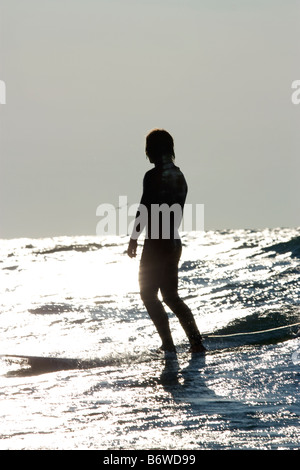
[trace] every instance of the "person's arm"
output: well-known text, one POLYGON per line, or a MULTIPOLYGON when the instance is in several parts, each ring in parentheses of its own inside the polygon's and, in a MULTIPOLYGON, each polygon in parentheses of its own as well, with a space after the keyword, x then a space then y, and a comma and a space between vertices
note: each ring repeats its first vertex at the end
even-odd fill
POLYGON ((139 207, 136 214, 133 230, 130 239, 128 247, 127 253, 129 257, 136 257, 137 245, 137 241, 140 234, 141 234, 147 223, 148 211, 148 197, 149 197, 148 193, 149 183, 147 174, 146 174, 143 181, 143 192, 139 207))
POLYGON ((128 246, 127 253, 130 258, 136 257, 137 247, 137 239, 134 239, 130 238, 129 244, 128 246))

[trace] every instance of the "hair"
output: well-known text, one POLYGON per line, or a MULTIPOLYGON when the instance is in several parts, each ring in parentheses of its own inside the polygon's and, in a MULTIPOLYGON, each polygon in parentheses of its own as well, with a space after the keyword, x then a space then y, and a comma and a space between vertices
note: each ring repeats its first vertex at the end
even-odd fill
POLYGON ((154 129, 150 131, 146 138, 146 154, 153 163, 157 163, 161 160, 163 156, 170 156, 174 161, 175 157, 174 146, 174 142, 172 136, 166 131, 162 129, 154 129))

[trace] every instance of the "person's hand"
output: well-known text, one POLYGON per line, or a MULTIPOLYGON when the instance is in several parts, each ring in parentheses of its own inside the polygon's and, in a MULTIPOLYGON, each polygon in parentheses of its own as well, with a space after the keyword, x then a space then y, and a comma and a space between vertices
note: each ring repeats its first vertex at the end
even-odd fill
POLYGON ((130 258, 136 257, 137 245, 137 240, 133 239, 130 239, 128 247, 127 253, 130 258))

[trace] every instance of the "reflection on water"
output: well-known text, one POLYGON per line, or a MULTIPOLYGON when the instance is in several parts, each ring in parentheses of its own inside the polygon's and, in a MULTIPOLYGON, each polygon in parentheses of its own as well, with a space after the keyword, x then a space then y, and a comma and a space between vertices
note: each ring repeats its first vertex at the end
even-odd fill
POLYGON ((90 237, 62 237, 55 239, 0 241, 0 294, 1 354, 22 354, 56 357, 56 364, 51 367, 29 367, 0 360, 0 445, 2 449, 237 449, 299 448, 299 364, 291 358, 299 348, 298 325, 299 319, 299 230, 275 229, 260 232, 247 230, 184 234, 183 239, 184 246, 179 279, 180 294, 192 309, 206 342, 207 355, 189 355, 185 336, 175 317, 170 313, 170 323, 178 355, 165 355, 154 352, 161 342, 141 302, 138 291, 138 260, 129 260, 125 253, 128 239, 119 237, 111 242, 90 237), (63 367, 60 358, 68 358, 63 367), (72 363, 73 358, 79 358, 79 363, 72 363))

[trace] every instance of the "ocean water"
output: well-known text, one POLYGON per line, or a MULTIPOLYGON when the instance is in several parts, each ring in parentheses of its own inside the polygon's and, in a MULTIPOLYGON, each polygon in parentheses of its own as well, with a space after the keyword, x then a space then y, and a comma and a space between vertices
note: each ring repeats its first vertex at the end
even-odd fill
POLYGON ((54 362, 40 361, 31 365, 17 359, 0 356, 0 449, 53 450, 59 449, 128 450, 159 449, 163 450, 242 449, 299 449, 300 309, 300 229, 267 229, 263 230, 236 230, 183 233, 183 250, 179 274, 179 292, 193 311, 207 347, 206 355, 188 353, 187 341, 177 319, 169 312, 172 331, 177 348, 177 355, 158 352, 159 338, 140 300, 138 289, 138 267, 141 245, 136 259, 129 259, 125 254, 129 237, 61 237, 45 239, 0 240, 0 258, 1 278, 0 289, 1 355, 30 355, 57 358, 54 362))

